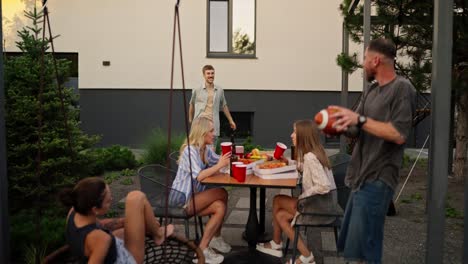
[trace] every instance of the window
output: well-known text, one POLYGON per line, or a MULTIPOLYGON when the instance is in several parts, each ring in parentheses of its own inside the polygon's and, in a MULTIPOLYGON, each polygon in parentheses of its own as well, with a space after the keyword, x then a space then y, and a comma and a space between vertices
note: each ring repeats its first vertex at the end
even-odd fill
POLYGON ((216 57, 255 58, 256 50, 255 28, 256 0, 208 0, 207 35, 207 57, 216 57))
MULTIPOLYGON (((254 112, 231 112, 231 115, 236 123, 237 129, 236 127, 235 137, 244 139, 249 136, 253 136, 253 124, 254 112)), ((232 134, 232 130, 228 121, 223 112, 220 112, 220 138, 230 138, 231 134, 232 134)))

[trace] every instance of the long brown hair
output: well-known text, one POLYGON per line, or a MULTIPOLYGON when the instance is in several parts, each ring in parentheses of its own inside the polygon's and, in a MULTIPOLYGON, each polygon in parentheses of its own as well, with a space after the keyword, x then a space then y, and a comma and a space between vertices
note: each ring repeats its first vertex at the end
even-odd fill
POLYGON ((298 161, 303 162, 303 157, 306 153, 311 152, 315 155, 322 165, 323 166, 330 169, 331 166, 324 148, 320 141, 317 125, 313 121, 309 120, 300 120, 293 123, 296 130, 296 153, 298 161))

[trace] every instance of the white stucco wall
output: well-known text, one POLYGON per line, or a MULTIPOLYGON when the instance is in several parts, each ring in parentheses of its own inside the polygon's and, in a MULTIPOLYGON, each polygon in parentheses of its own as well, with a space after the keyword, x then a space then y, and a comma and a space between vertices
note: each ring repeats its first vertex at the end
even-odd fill
MULTIPOLYGON (((215 59, 206 57, 207 0, 181 0, 181 23, 186 84, 189 89, 198 86, 202 83, 201 68, 204 64, 212 64, 216 69, 216 82, 226 89, 339 91, 341 87, 341 72, 335 61, 336 56, 341 50, 341 28, 342 20, 338 8, 341 0, 316 1, 304 0, 289 1, 279 0, 257 0, 256 36, 257 44, 257 59, 215 59)), ((123 0, 48 0, 53 33, 62 35, 54 41, 58 52, 79 52, 79 84, 81 89, 104 88, 131 88, 164 89, 170 86, 170 72, 172 33, 175 0, 141 0, 137 1, 123 0), (111 61, 111 66, 107 67, 101 66, 104 60, 111 61)), ((15 50, 13 36, 10 31, 22 23, 13 23, 11 18, 8 24, 4 26, 7 52, 15 50)), ((357 72, 350 79, 350 90, 362 90, 361 72, 357 72)), ((21 0, 3 0, 3 9, 9 9, 11 15, 21 0)), ((181 87, 178 55, 176 58, 176 77, 175 87, 181 87)))

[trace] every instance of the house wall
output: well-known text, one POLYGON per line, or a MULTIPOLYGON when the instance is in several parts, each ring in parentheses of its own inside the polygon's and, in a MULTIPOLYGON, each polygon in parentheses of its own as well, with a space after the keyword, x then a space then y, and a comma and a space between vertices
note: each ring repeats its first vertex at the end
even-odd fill
MULTIPOLYGON (((190 88, 197 87, 202 83, 201 67, 206 64, 213 64, 217 71, 216 82, 226 89, 245 90, 272 90, 339 91, 341 87, 341 72, 335 61, 336 56, 341 50, 341 29, 342 19, 338 9, 341 0, 317 1, 299 0, 292 2, 280 0, 257 0, 256 31, 257 59, 215 59, 206 57, 207 0, 181 1, 180 14, 186 86, 190 88)), ((79 52, 79 61, 80 89, 169 89, 173 21, 175 1, 163 1, 141 0, 137 2, 126 0, 76 0, 74 1, 49 1, 48 5, 53 33, 61 36, 54 41, 57 52, 79 52), (111 66, 103 66, 101 61, 111 61, 111 66)), ((174 87, 181 88, 180 67, 176 66, 174 87)), ((10 33, 6 45, 8 51, 14 51, 14 34, 10 33)), ((363 82, 358 79, 356 83, 351 82, 350 90, 361 91, 363 82)), ((7 24, 7 32, 13 32, 20 28, 22 23, 7 24)), ((6 7, 12 9, 14 3, 22 0, 6 0, 6 7)), ((17 8, 17 20, 25 22, 21 10, 17 8)))
MULTIPOLYGON (((254 111, 253 135, 256 143, 270 147, 277 141, 290 142, 291 125, 294 120, 313 117, 316 112, 330 104, 339 104, 339 92, 341 88, 341 72, 334 59, 341 50, 342 19, 338 9, 341 0, 318 1, 298 0, 293 2, 281 0, 256 0, 256 59, 206 58, 207 0, 202 0, 181 1, 180 14, 186 87, 190 89, 197 87, 202 83, 201 66, 211 63, 216 69, 216 82, 226 90, 226 96, 232 111, 254 111)), ((153 127, 167 128, 168 104, 168 90, 170 83, 172 31, 175 1, 130 0, 70 0, 66 1, 48 1, 52 31, 54 35, 61 35, 53 41, 57 52, 78 52, 79 81, 73 80, 79 85, 82 128, 89 133, 103 135, 102 145, 119 144, 140 147, 153 127), (105 68, 101 61, 110 61, 111 65, 105 68)), ((33 8, 34 0, 3 0, 4 15, 5 51, 15 51, 16 31, 27 25, 21 10, 33 8)), ((176 131, 183 131, 183 124, 181 91, 177 89, 173 123, 176 131)), ((362 71, 356 71, 350 78, 349 91, 362 91, 362 71)), ((179 58, 176 51, 175 88, 181 89, 179 58)), ((362 57, 362 45, 351 44, 350 51, 357 51, 362 57)), ((352 106, 358 96, 351 92, 349 101, 352 106)))

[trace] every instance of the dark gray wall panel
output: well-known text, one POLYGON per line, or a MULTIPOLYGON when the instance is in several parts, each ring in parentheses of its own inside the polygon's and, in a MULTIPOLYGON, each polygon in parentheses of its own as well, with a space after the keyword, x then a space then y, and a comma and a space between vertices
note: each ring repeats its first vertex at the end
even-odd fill
MULTIPOLYGON (((101 145, 106 146, 114 144, 119 144, 137 148, 142 146, 152 129, 159 127, 167 129, 168 115, 169 90, 115 89, 80 89, 80 102, 82 127, 86 133, 102 135, 101 145)), ((273 147, 276 141, 281 141, 288 145, 291 144, 290 136, 293 122, 300 119, 312 119, 317 112, 331 104, 340 104, 340 92, 300 91, 237 91, 227 90, 225 94, 231 112, 254 112, 253 129, 253 138, 255 143, 267 147, 273 147)), ((183 99, 181 90, 176 90, 173 96, 173 131, 180 133, 184 131, 183 99)), ((422 144, 427 134, 427 123, 425 119, 420 126, 416 129, 414 139, 411 143, 422 144)), ((351 107, 357 100, 359 93, 350 93, 349 103, 351 107)), ((190 98, 191 92, 187 91, 187 103, 190 98)))
MULTIPOLYGON (((80 100, 82 128, 86 133, 102 135, 101 145, 106 146, 114 144, 119 144, 139 148, 148 136, 152 129, 159 127, 167 130, 168 124, 169 91, 165 90, 142 90, 130 89, 126 90, 108 89, 104 89, 100 90, 96 89, 80 89, 80 100)), ((173 130, 180 132, 184 131, 183 120, 183 102, 181 91, 174 92, 173 111, 173 130)), ((187 99, 189 100, 190 92, 187 99)))

